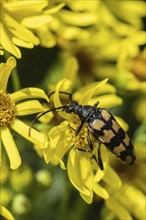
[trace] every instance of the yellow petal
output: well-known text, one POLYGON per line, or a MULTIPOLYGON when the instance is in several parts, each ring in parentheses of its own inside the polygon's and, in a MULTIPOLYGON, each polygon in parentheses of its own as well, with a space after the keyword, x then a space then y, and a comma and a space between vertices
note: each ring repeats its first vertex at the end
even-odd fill
POLYGON ((114 116, 116 120, 119 124, 124 130, 125 131, 127 131, 129 127, 127 123, 121 118, 117 116, 114 116))
POLYGON ((47 138, 44 135, 32 128, 30 133, 30 137, 29 135, 29 132, 30 126, 27 125, 21 121, 15 118, 12 124, 11 125, 11 126, 13 129, 14 130, 19 134, 28 140, 37 145, 41 147, 42 149, 48 146, 47 138))
POLYGON ((42 98, 49 102, 49 100, 47 96, 43 90, 38 88, 33 88, 29 87, 29 88, 22 89, 13 93, 14 94, 10 94, 11 99, 15 102, 25 99, 34 98, 42 98))
POLYGON ((7 1, 4 5, 5 8, 13 14, 14 12, 14 16, 16 14, 20 16, 20 17, 23 16, 23 17, 25 16, 27 17, 33 14, 37 14, 41 12, 47 5, 48 7, 48 1, 46 0, 43 0, 39 1, 16 1, 10 2, 12 1, 7 1))
POLYGON ((82 27, 94 24, 96 21, 97 23, 97 15, 96 13, 92 13, 84 12, 85 13, 79 12, 74 12, 74 13, 68 10, 61 10, 59 13, 60 16, 63 20, 64 21, 72 25, 78 26, 82 26, 82 27))
POLYGON ((2 49, 1 51, 2 48, 0 46, 1 50, 0 48, 0 56, 3 56, 4 55, 4 51, 2 49))
POLYGON ((15 56, 15 57, 20 58, 21 58, 21 53, 18 47, 17 47, 13 44, 11 39, 11 35, 9 36, 6 29, 5 28, 2 23, 0 23, 1 37, 1 44, 3 48, 15 56))
POLYGON ((67 78, 72 81, 72 84, 75 85, 77 75, 79 67, 79 65, 76 58, 72 56, 68 56, 70 57, 66 58, 65 65, 63 72, 64 77, 67 78), (69 67, 73 66, 72 67, 72 68, 69 67), (70 74, 67 73, 71 72, 70 73, 70 74))
POLYGON ((83 105, 88 103, 89 101, 96 91, 96 89, 97 91, 99 87, 104 85, 108 80, 109 79, 106 79, 98 83, 97 84, 96 86, 86 91, 82 96, 79 102, 79 103, 83 105))
POLYGON ((18 104, 17 104, 15 108, 16 108, 16 115, 20 116, 34 114, 36 113, 45 111, 45 108, 41 105, 39 101, 35 100, 30 100, 32 101, 28 101, 18 104))
MULTIPOLYGON (((59 162, 58 160, 56 164, 55 162, 56 162, 54 158, 55 158, 55 154, 54 156, 55 152, 55 149, 51 149, 51 147, 49 143, 48 142, 48 147, 44 148, 43 147, 41 154, 42 152, 46 163, 48 164, 50 161, 52 159, 54 163, 51 164, 56 165, 60 164, 59 163, 59 162)), ((38 145, 37 148, 39 147, 38 145)), ((38 152, 38 149, 37 150, 38 152)))
POLYGON ((44 11, 44 14, 53 14, 57 12, 66 5, 64 4, 66 3, 61 3, 56 6, 52 8, 50 8, 44 11))
POLYGON ((8 14, 4 14, 5 24, 6 25, 9 27, 9 31, 15 36, 25 41, 33 43, 34 45, 38 45, 39 44, 39 40, 31 31, 27 29, 23 26, 20 24, 10 16, 8 14))
POLYGON ((50 23, 52 21, 52 17, 48 15, 39 15, 41 16, 36 16, 28 17, 24 19, 23 19, 22 23, 25 27, 34 29, 46 24, 46 23, 50 23))
POLYGON ((13 216, 8 209, 7 210, 4 206, 0 205, 0 215, 2 215, 5 219, 10 220, 14 220, 14 217, 13 216))
MULTIPOLYGON (((114 93, 115 95, 116 91, 115 87, 108 83, 105 84, 99 87, 98 88, 95 92, 94 95, 95 96, 99 97, 106 92, 107 94, 109 93, 111 93, 109 94, 114 93)), ((80 100, 80 99, 82 95, 83 94, 89 90, 95 88, 97 86, 97 82, 92 82, 94 83, 90 83, 86 85, 80 89, 76 92, 75 92, 73 97, 74 97, 75 100, 80 100)), ((92 96, 91 99, 92 101, 92 96)))
POLYGON ((91 204, 93 201, 93 192, 91 190, 91 195, 89 196, 86 195, 81 193, 80 191, 80 194, 81 196, 86 203, 91 204))
MULTIPOLYGON (((74 27, 70 27, 64 26, 66 27, 62 27, 61 36, 63 38, 67 40, 81 40, 81 39, 85 40, 89 38, 89 32, 86 30, 80 29, 82 28, 74 27)), ((69 77, 68 75, 67 79, 69 77)), ((56 28, 57 30, 57 27, 56 28)))
POLYGON ((10 168, 12 169, 16 169, 20 166, 21 162, 20 154, 19 153, 16 146, 13 138, 8 128, 6 127, 2 129, 1 130, 1 136, 3 144, 6 150, 7 154, 9 158, 10 164, 10 168))
POLYGON ((105 176, 104 174, 103 180, 109 185, 114 188, 118 188, 117 189, 121 187, 122 186, 122 182, 120 178, 116 172, 109 166, 111 165, 108 165, 105 171, 105 176))
POLYGON ((48 150, 48 157, 51 163, 55 164, 59 162, 70 148, 72 147, 70 141, 67 136, 66 133, 67 126, 64 124, 60 124, 60 125, 55 127, 50 130, 49 135, 51 148, 50 151, 54 150, 53 151, 53 155, 48 150), (52 156, 50 156, 51 154, 52 156))
POLYGON ((48 30, 48 26, 46 25, 42 25, 44 26, 40 26, 39 29, 38 27, 36 31, 37 33, 38 38, 39 36, 41 46, 48 47, 48 48, 52 47, 56 45, 56 38, 55 34, 48 30))
POLYGON ((66 170, 66 168, 65 164, 61 159, 60 162, 60 167, 65 170, 66 170))
POLYGON ((12 70, 16 65, 16 61, 14 57, 10 57, 7 61, 6 63, 1 63, 0 66, 0 90, 1 92, 5 92, 7 87, 8 80, 12 70))
POLYGON ((132 186, 128 184, 124 184, 126 185, 123 185, 122 190, 117 193, 119 193, 119 197, 117 197, 117 199, 120 203, 121 204, 128 209, 130 213, 136 217, 136 219, 145 219, 146 215, 145 208, 145 193, 141 191, 135 187, 132 186), (127 202, 128 200, 128 204, 127 202))
MULTIPOLYGON (((56 88, 54 95, 54 104, 56 108, 62 106, 62 104, 59 97, 59 91, 67 91, 66 88, 69 88, 71 84, 71 81, 66 79, 61 80, 57 85, 56 88)), ((65 119, 69 120, 70 116, 70 115, 64 112, 58 112, 59 115, 65 119)))
POLYGON ((88 178, 88 176, 90 172, 90 168, 91 168, 89 160, 82 156, 81 152, 78 152, 80 151, 76 149, 72 149, 70 152, 67 165, 67 169, 69 177, 70 180, 75 187, 76 188, 80 191, 79 192, 89 197, 92 197, 93 195, 91 188, 91 187, 86 185, 86 182, 88 178))
POLYGON ((110 197, 107 201, 106 199, 106 206, 109 207, 107 208, 111 210, 113 214, 115 214, 118 218, 120 220, 126 219, 127 220, 131 220, 133 219, 127 209, 125 208, 119 203, 114 199, 110 197))
POLYGON ((61 162, 62 157, 63 157, 67 150, 66 144, 66 138, 65 134, 66 128, 63 124, 59 124, 61 125, 54 127, 50 130, 48 135, 49 137, 49 143, 48 148, 44 149, 43 152, 45 159, 45 160, 47 163, 50 162, 55 165, 59 164, 59 162, 61 166, 63 162, 61 162))
POLYGON ((15 37, 13 37, 13 43, 18 46, 21 47, 22 47, 22 44, 24 48, 29 48, 30 49, 34 47, 33 43, 29 42, 27 42, 19 38, 15 37))
POLYGON ((121 98, 114 94, 109 94, 107 95, 101 95, 95 98, 92 98, 90 102, 89 100, 89 104, 92 105, 94 105, 98 100, 99 102, 99 106, 97 107, 101 106, 99 107, 109 108, 120 105, 123 103, 122 98, 121 98))
MULTIPOLYGON (((41 117, 39 119, 40 122, 46 124, 50 123, 50 122, 54 116, 55 115, 51 112, 47 112, 49 113, 46 113, 41 117)), ((42 107, 45 109, 43 111, 45 112, 49 109, 44 107, 46 106, 42 107)))
POLYGON ((97 195, 104 199, 108 199, 109 198, 109 194, 108 194, 107 190, 100 185, 96 183, 92 180, 92 184, 91 182, 92 186, 92 188, 96 195, 97 195))

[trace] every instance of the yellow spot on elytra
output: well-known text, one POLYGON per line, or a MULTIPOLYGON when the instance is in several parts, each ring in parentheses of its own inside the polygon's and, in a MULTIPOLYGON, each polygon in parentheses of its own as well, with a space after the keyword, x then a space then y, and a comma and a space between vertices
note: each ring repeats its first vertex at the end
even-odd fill
POLYGON ((91 125, 92 129, 98 130, 102 130, 101 129, 105 124, 102 120, 96 119, 95 119, 91 125))
POLYGON ((127 134, 125 134, 125 139, 124 137, 123 141, 126 145, 127 147, 129 144, 130 140, 127 134))
POLYGON ((101 114, 104 119, 104 120, 108 121, 110 119, 111 115, 106 109, 103 109, 101 112, 101 114))
POLYGON ((120 145, 114 148, 113 153, 117 154, 115 155, 120 155, 121 152, 125 151, 125 146, 121 143, 120 145))
POLYGON ((132 158, 129 154, 129 156, 126 156, 126 158, 125 163, 130 164, 131 164, 132 160, 132 158))
POLYGON ((112 120, 112 127, 117 134, 120 127, 118 123, 116 122, 118 121, 112 120))
POLYGON ((100 140, 103 142, 110 143, 111 140, 115 135, 112 130, 104 130, 103 133, 104 131, 104 135, 100 136, 99 139, 100 140))

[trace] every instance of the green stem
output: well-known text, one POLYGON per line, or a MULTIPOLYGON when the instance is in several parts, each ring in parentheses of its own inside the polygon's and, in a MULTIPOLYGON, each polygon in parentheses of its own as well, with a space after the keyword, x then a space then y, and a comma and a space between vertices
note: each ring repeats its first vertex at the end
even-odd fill
POLYGON ((12 82, 14 91, 20 90, 21 88, 21 84, 19 76, 17 69, 18 68, 14 68, 11 75, 12 82))

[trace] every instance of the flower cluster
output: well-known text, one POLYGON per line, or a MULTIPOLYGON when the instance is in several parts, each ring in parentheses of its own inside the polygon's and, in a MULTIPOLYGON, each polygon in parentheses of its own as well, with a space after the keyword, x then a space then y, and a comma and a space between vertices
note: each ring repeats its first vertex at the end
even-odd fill
POLYGON ((114 1, 102 0, 94 1, 80 0, 70 1, 66 0, 62 1, 58 0, 51 1, 45 0, 28 1, 24 0, 0 0, 0 11, 1 15, 0 24, 1 35, 0 40, 0 99, 0 138, 1 142, 0 151, 0 170, 1 196, 0 215, 7 220, 18 218, 42 219, 47 217, 51 219, 68 219, 69 214, 74 219, 85 219, 91 216, 89 204, 95 205, 97 211, 92 210, 92 218, 101 219, 142 220, 146 218, 145 211, 145 160, 145 104, 145 85, 146 81, 145 54, 145 33, 144 29, 145 13, 145 4, 144 0, 134 1, 114 1), (65 106, 69 106, 72 100, 82 105, 93 105, 99 101, 97 108, 107 108, 114 116, 119 124, 130 136, 136 152, 136 161, 133 166, 127 166, 119 161, 102 143, 100 147, 98 141, 88 130, 88 124, 84 123, 78 135, 75 134, 81 125, 81 119, 74 113, 65 112, 65 106), (68 187, 69 181, 65 180, 66 173, 75 189, 79 192, 80 196, 73 196, 73 188, 68 187), (104 169, 100 169, 102 160, 104 169), (74 201, 70 206, 70 201, 74 201), (84 205, 80 204, 85 201, 84 205), (33 114, 37 114, 36 118, 33 114))
MULTIPOLYGON (((46 24, 50 23, 52 19, 52 14, 56 13, 60 8, 64 6, 64 4, 61 4, 55 7, 55 6, 48 10, 49 4, 47 0, 37 1, 27 1, 23 0, 19 1, 19 0, 14 1, 8 0, 9 1, 2 0, 0 1, 1 19, 0 23, 1 33, 1 54, 3 54, 3 49, 4 49, 18 58, 21 58, 21 52, 18 46, 20 47, 28 48, 30 49, 37 45, 39 45, 41 40, 41 35, 40 37, 35 35, 35 30, 40 30, 40 32, 44 30, 43 26, 46 24)), ((51 38, 48 33, 46 38, 51 42, 51 38)))

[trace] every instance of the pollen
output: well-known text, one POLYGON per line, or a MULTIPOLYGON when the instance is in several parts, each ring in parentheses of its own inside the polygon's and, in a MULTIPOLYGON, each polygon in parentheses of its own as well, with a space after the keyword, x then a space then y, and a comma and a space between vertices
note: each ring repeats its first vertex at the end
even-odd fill
POLYGON ((15 105, 12 101, 9 95, 10 94, 4 93, 0 93, 0 127, 7 126, 9 126, 11 122, 15 116, 15 105))
POLYGON ((83 127, 77 136, 75 133, 76 131, 79 125, 80 124, 75 124, 72 122, 68 127, 67 133, 69 138, 72 145, 73 146, 76 148, 85 150, 89 148, 87 140, 87 134, 86 136, 87 131, 86 127, 83 127))

